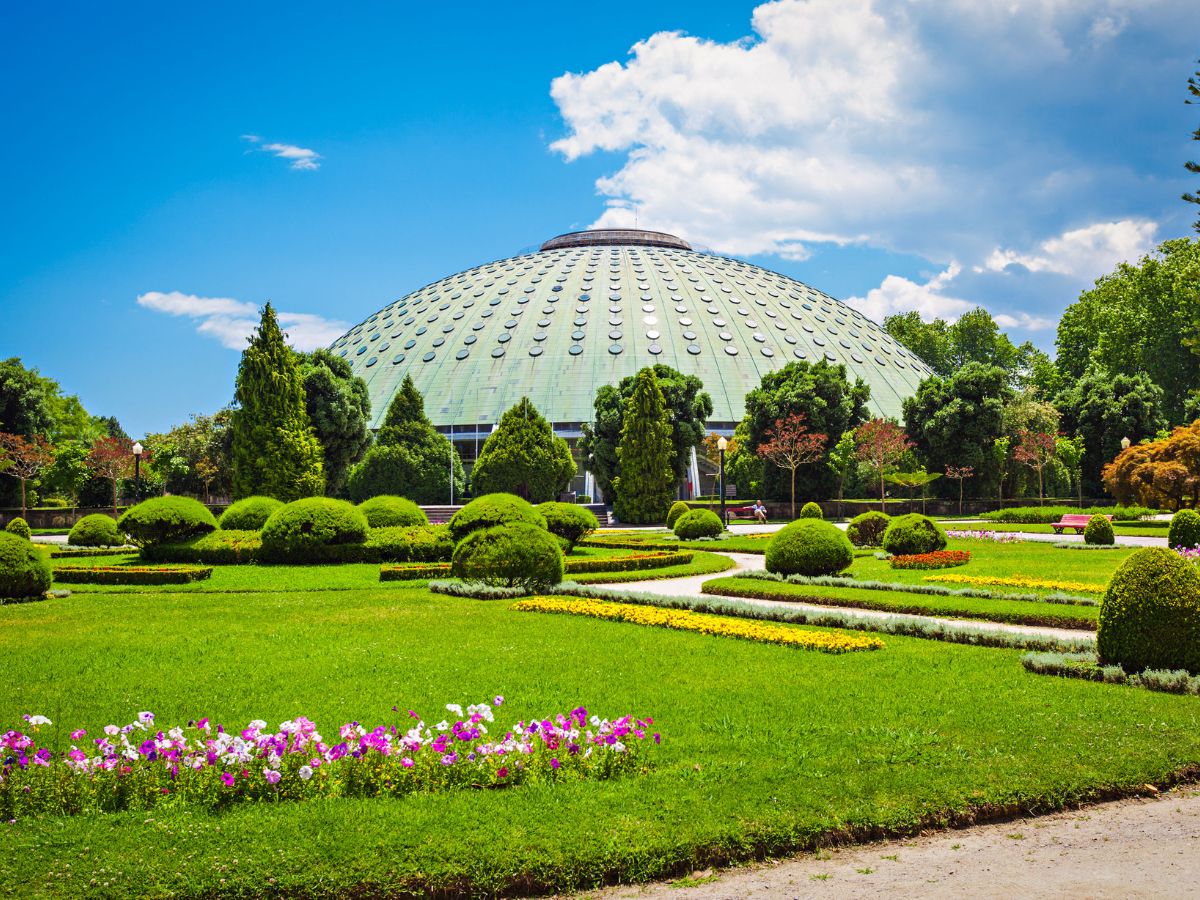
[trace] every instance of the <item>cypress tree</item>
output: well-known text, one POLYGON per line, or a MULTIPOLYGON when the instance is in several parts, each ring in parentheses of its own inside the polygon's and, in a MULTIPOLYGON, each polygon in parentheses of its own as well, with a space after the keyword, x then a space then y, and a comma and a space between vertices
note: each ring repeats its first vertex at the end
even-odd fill
POLYGON ((286 345, 272 306, 268 302, 263 309, 260 324, 242 355, 236 382, 236 408, 231 422, 232 441, 233 490, 235 498, 257 495, 271 496, 286 501, 322 494, 325 484, 321 446, 308 419, 303 383, 294 354, 286 345))
POLYGON ((634 524, 663 522, 674 498, 675 477, 672 466, 673 456, 672 430, 663 395, 653 371, 647 367, 639 372, 624 412, 620 441, 616 451, 621 474, 612 482, 615 494, 614 511, 620 521, 634 524))
POLYGON ((524 396, 519 402, 503 414, 496 430, 487 439, 472 470, 473 491, 476 496, 497 492, 509 492, 535 503, 553 500, 566 488, 577 470, 567 442, 555 436, 549 423, 524 396))

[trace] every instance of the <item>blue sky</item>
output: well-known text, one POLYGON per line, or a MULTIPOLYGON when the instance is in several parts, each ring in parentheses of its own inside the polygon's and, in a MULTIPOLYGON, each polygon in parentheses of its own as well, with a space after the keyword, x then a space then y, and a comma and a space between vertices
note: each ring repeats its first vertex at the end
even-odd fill
POLYGON ((460 4, 448 12, 431 5, 363 4, 336 15, 328 4, 248 5, 8 4, 0 17, 1 174, 4 215, 0 230, 0 357, 15 355, 59 381, 94 413, 117 415, 132 434, 161 429, 229 401, 247 311, 272 298, 299 344, 318 343, 412 289, 480 262, 520 252, 557 233, 598 223, 664 228, 714 250, 748 258, 856 303, 876 317, 907 308, 950 317, 983 303, 1022 339, 1052 348, 1054 320, 1079 291, 1122 259, 1135 258, 1163 239, 1189 234, 1194 212, 1177 198, 1190 184, 1181 163, 1200 154, 1189 138, 1200 112, 1184 105, 1185 82, 1200 54, 1200 4, 1182 0, 782 0, 772 3, 460 4))

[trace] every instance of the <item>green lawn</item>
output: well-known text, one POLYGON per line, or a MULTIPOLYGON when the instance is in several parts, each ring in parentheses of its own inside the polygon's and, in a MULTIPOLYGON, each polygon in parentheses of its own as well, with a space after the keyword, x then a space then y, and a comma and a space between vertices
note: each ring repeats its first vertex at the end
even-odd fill
MULTIPOLYGON (((1170 526, 1170 521, 1149 520, 1136 522, 1113 523, 1114 534, 1119 536, 1166 537, 1170 526)), ((1053 534, 1053 528, 1047 524, 1007 523, 980 522, 961 526, 946 525, 951 531, 960 526, 963 530, 987 530, 999 532, 1053 534)), ((1074 531, 1067 530, 1065 534, 1074 534, 1074 531)))
POLYGON ((0 693, 0 727, 18 726, 23 712, 54 719, 60 747, 69 728, 128 722, 139 710, 154 710, 162 726, 206 715, 230 726, 309 715, 330 735, 342 721, 397 722, 390 707, 416 708, 436 722, 443 704, 506 695, 500 724, 584 705, 598 714, 652 714, 665 739, 646 774, 608 781, 375 800, 246 805, 216 815, 194 808, 161 806, 150 812, 24 820, 0 829, 0 882, 12 895, 256 895, 276 891, 296 896, 371 895, 438 889, 476 892, 573 889, 607 880, 643 880, 810 846, 834 829, 899 831, 1017 809, 1041 812, 1162 782, 1200 759, 1200 703, 1194 698, 1026 674, 1017 652, 887 636, 884 650, 839 656, 593 619, 510 612, 508 604, 432 595, 419 584, 352 585, 376 566, 217 568, 236 584, 274 577, 278 590, 265 593, 80 591, 66 598, 0 608, 0 656, 5 662, 5 690, 0 693), (345 578, 345 590, 296 590, 345 578))

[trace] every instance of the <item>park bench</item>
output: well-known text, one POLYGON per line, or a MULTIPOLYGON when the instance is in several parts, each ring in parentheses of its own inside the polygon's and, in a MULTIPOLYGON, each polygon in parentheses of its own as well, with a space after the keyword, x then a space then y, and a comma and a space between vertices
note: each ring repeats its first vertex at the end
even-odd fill
MULTIPOLYGON (((1052 523, 1051 526, 1056 534, 1062 534, 1065 529, 1071 529, 1077 534, 1083 533, 1091 517, 1089 514, 1068 514, 1062 516, 1060 520, 1056 523, 1052 523)), ((1110 515, 1104 516, 1111 522, 1113 517, 1110 515)))
POLYGON ((754 508, 751 504, 751 506, 732 508, 727 508, 727 514, 729 518, 738 519, 755 519, 754 508))

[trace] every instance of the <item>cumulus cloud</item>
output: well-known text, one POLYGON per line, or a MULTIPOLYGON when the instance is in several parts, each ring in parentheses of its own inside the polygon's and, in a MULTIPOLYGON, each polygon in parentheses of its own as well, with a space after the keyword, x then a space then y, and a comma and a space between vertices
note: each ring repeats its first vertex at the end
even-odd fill
POLYGON ((1035 250, 1024 253, 1009 249, 996 248, 977 271, 1002 272, 1013 266, 1020 266, 1032 272, 1051 272, 1070 276, 1082 280, 1093 279, 1111 270, 1117 263, 1134 261, 1151 250, 1155 244, 1157 224, 1148 220, 1127 219, 1115 222, 1103 222, 1068 231, 1040 243, 1035 250))
POLYGON ((850 297, 846 302, 856 307, 867 316, 875 321, 880 322, 887 316, 898 313, 917 311, 925 321, 940 318, 951 321, 978 305, 945 292, 962 270, 958 263, 951 263, 947 268, 922 284, 897 275, 888 275, 879 287, 869 291, 865 297, 850 297))
POLYGON ((275 142, 265 142, 261 136, 253 134, 242 134, 242 139, 255 146, 255 149, 270 153, 276 157, 289 161, 291 169, 313 171, 319 169, 322 156, 313 150, 295 145, 275 142))
MULTIPOLYGON (((174 291, 164 292, 151 291, 137 296, 137 303, 142 307, 170 315, 189 318, 195 321, 197 333, 214 338, 227 348, 238 350, 244 349, 248 339, 259 323, 259 310, 255 303, 228 298, 206 297, 174 291)), ((277 311, 277 317, 289 345, 300 351, 309 351, 329 344, 349 327, 347 323, 312 314, 277 311)))

